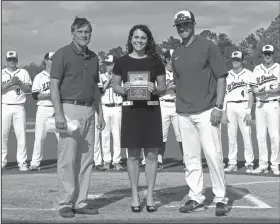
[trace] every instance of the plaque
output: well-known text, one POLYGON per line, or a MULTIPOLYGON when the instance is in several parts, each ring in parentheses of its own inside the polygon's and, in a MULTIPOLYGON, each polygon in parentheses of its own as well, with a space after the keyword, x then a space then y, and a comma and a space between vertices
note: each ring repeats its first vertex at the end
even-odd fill
POLYGON ((132 83, 131 84, 129 91, 128 89, 127 99, 130 100, 134 101, 137 100, 147 100, 147 101, 151 99, 151 94, 149 90, 148 89, 148 83, 150 80, 150 72, 148 71, 140 71, 138 72, 134 71, 132 72, 128 72, 128 82, 132 83))

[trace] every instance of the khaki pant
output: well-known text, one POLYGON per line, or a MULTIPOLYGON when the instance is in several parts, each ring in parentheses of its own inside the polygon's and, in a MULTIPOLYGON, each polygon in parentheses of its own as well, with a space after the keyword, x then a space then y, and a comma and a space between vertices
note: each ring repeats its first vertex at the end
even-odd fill
POLYGON ((60 200, 58 204, 59 208, 66 207, 76 208, 81 208, 87 205, 86 201, 89 187, 93 163, 94 154, 95 122, 94 116, 95 112, 93 107, 82 106, 64 103, 63 106, 64 113, 66 117, 72 120, 76 119, 80 122, 81 128, 71 134, 61 133, 58 142, 58 158, 57 171, 59 188, 60 200))

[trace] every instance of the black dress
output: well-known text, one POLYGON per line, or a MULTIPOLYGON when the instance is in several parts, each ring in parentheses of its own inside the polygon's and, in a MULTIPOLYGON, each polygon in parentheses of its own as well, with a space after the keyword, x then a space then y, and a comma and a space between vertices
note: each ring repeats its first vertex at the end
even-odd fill
MULTIPOLYGON (((162 125, 160 105, 147 105, 147 101, 133 101, 133 105, 129 106, 122 106, 121 138, 121 148, 155 148, 163 146, 162 125)), ((115 64, 113 70, 113 74, 122 76, 122 81, 123 83, 127 82, 128 78, 128 71, 150 71, 150 81, 155 83, 157 76, 165 74, 165 69, 160 59, 153 59, 147 58, 137 59, 133 58, 128 55, 125 55, 118 59, 115 64)), ((151 94, 151 101, 159 101, 159 96, 151 94)), ((127 96, 123 96, 123 101, 127 100, 127 96)))

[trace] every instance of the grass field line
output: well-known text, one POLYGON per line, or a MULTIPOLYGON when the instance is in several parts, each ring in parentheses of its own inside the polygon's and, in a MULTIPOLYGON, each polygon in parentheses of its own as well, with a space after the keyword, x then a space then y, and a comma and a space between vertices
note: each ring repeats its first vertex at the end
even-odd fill
POLYGON ((279 183, 280 185, 280 180, 276 181, 265 181, 253 182, 249 182, 237 183, 229 184, 232 186, 247 185, 258 184, 273 183, 279 183))

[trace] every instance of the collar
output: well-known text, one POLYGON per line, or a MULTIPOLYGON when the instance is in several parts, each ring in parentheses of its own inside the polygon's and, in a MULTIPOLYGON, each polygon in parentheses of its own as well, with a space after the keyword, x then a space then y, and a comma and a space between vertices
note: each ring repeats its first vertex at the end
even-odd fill
POLYGON ((274 69, 275 68, 275 64, 277 63, 273 62, 275 63, 268 68, 265 67, 263 62, 262 65, 261 63, 260 67, 268 71, 269 70, 274 69))
POLYGON ((43 69, 42 74, 49 77, 50 75, 45 69, 44 71, 43 69))
POLYGON ((76 46, 76 42, 75 44, 73 40, 70 45, 71 49, 77 54, 79 55, 83 55, 84 57, 88 57, 92 55, 90 53, 88 47, 86 47, 86 50, 84 55, 80 49, 79 51, 77 44, 76 46))

